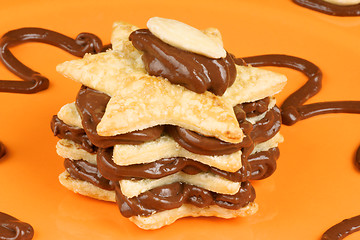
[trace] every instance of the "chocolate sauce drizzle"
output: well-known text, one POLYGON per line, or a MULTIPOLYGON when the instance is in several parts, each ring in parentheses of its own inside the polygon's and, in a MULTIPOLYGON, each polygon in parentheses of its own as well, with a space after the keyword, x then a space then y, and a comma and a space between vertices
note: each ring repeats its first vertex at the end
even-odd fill
MULTIPOLYGON (((47 89, 49 85, 49 80, 38 72, 31 69, 22 63, 13 55, 9 49, 14 46, 29 42, 39 42, 52 45, 62 49, 77 57, 81 57, 86 53, 98 53, 106 50, 112 46, 110 44, 103 46, 102 41, 96 35, 89 33, 81 33, 74 39, 71 38, 59 33, 50 30, 39 28, 21 28, 10 31, 3 35, 0 41, 0 61, 4 64, 7 69, 25 81, 7 80, 0 80, 0 92, 19 93, 27 93, 25 94, 35 93, 47 89)), ((0 143, 0 159, 5 153, 5 147, 3 143, 0 143)))
POLYGON ((292 56, 272 54, 273 55, 262 55, 243 58, 246 63, 255 67, 262 66, 274 66, 291 68, 299 71, 303 73, 308 77, 308 81, 300 88, 289 96, 284 102, 281 107, 282 120, 284 125, 292 125, 301 120, 309 118, 317 115, 331 113, 360 113, 360 101, 343 101, 323 102, 303 105, 306 101, 312 97, 320 91, 322 84, 322 74, 320 69, 314 64, 304 59, 292 56))
POLYGON ((328 229, 322 236, 321 240, 340 240, 351 234, 360 230, 360 215, 350 218, 351 219, 346 219, 328 229))
POLYGON ((328 2, 321 0, 291 0, 295 3, 303 7, 304 7, 320 12, 330 15, 337 16, 360 16, 360 4, 350 5, 345 5, 347 6, 342 5, 338 5, 328 2))
POLYGON ((96 35, 89 33, 81 33, 74 39, 71 38, 59 33, 50 30, 39 28, 22 28, 20 29, 12 30, 3 35, 0 41, 0 59, 6 68, 25 81, 1 80, 0 83, 0 92, 23 93, 35 93, 47 89, 49 85, 49 80, 38 72, 31 69, 19 61, 11 52, 8 48, 27 42, 40 42, 52 45, 62 49, 77 57, 81 57, 86 53, 98 53, 107 49, 110 45, 103 46, 102 41, 96 35))
MULTIPOLYGON (((284 102, 281 107, 282 120, 285 125, 293 125, 298 121, 322 114, 333 113, 360 113, 360 101, 345 101, 323 102, 303 105, 307 100, 319 92, 321 88, 322 73, 316 65, 306 60, 291 56, 273 54, 275 55, 262 55, 235 60, 240 63, 246 62, 246 63, 256 67, 259 66, 275 66, 291 68, 302 72, 308 77, 308 81, 299 89, 290 95, 284 102)), ((353 218, 345 220, 326 231, 322 237, 322 240, 339 240, 356 231, 360 231, 360 216, 358 216, 353 218)), ((355 156, 355 165, 360 171, 360 146, 355 156)))
POLYGON ((32 226, 27 223, 21 221, 7 214, 0 212, 0 239, 3 240, 30 240, 33 238, 34 232, 32 226))

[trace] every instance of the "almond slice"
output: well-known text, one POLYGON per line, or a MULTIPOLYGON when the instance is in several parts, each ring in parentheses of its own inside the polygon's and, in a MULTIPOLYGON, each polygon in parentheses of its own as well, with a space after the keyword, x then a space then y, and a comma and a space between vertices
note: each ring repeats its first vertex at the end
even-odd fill
POLYGON ((153 17, 148 20, 147 25, 151 33, 166 43, 170 45, 186 51, 192 52, 203 55, 208 57, 217 59, 226 57, 226 52, 221 44, 208 36, 199 30, 184 23, 175 20, 162 18, 158 17, 153 17))
POLYGON ((344 6, 355 5, 360 3, 360 0, 323 0, 325 1, 333 4, 340 5, 344 6))

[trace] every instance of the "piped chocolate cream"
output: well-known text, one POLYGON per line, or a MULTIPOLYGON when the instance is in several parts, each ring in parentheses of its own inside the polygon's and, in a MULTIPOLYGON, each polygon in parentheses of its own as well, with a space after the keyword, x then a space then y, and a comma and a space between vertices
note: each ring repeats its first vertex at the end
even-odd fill
POLYGON ((224 208, 231 209, 238 209, 245 206, 249 203, 254 201, 255 197, 255 191, 249 182, 242 182, 240 190, 235 195, 218 194, 193 185, 179 182, 176 182, 171 184, 165 185, 152 189, 133 198, 128 198, 122 194, 120 186, 116 183, 115 187, 117 201, 121 214, 126 217, 137 216, 148 216, 158 212, 177 208, 185 204, 191 204, 201 208, 212 205, 217 205, 224 208))
POLYGON ((29 224, 21 221, 5 213, 0 212, 0 239, 3 240, 30 240, 33 238, 34 232, 33 227, 29 224))
POLYGON ((82 160, 75 160, 65 159, 64 164, 65 169, 69 173, 72 178, 88 182, 100 188, 107 190, 114 190, 114 187, 111 181, 103 177, 101 173, 98 170, 97 166, 86 161, 82 160))
MULTIPOLYGON (((253 128, 252 124, 245 120, 249 113, 251 117, 264 113, 264 109, 268 108, 269 100, 264 99, 251 103, 246 103, 247 107, 243 108, 240 104, 235 106, 234 110, 240 126, 246 135, 251 135, 252 137, 245 137, 242 143, 234 144, 225 142, 213 137, 207 137, 186 129, 175 126, 167 126, 164 131, 169 133, 180 145, 189 151, 199 154, 210 155, 216 155, 229 154, 240 150, 245 147, 250 147, 252 143, 251 138, 255 139, 257 143, 265 141, 273 137, 279 131, 281 124, 281 118, 277 106, 267 112, 263 119, 255 123, 253 128), (254 107, 248 107, 250 104, 254 107), (257 108, 261 110, 253 110, 257 108)), ((84 135, 80 129, 65 125, 55 118, 53 119, 51 124, 54 134, 61 138, 69 139, 83 146, 84 149, 90 152, 94 152, 92 147, 89 143, 104 148, 111 147, 117 144, 140 144, 146 141, 156 140, 163 132, 164 126, 158 126, 138 131, 120 135, 106 137, 97 135, 96 126, 100 122, 105 110, 110 97, 104 93, 82 86, 76 100, 76 105, 82 118, 82 122, 86 135, 84 135), (71 130, 74 130, 74 136, 71 135, 71 130)))
POLYGON ((348 5, 339 5, 335 4, 322 0, 293 0, 293 2, 303 7, 330 15, 337 16, 360 16, 360 4, 348 5))
POLYGON ((167 79, 172 83, 181 85, 192 91, 199 93, 202 93, 208 90, 217 95, 223 95, 227 88, 231 86, 235 80, 236 76, 236 70, 234 62, 232 58, 229 54, 224 58, 214 59, 201 55, 179 49, 164 42, 151 33, 148 29, 141 29, 135 31, 130 34, 129 38, 136 49, 143 52, 142 59, 146 70, 150 75, 163 77, 167 79))
POLYGON ((146 178, 153 179, 157 179, 182 171, 188 174, 197 174, 201 172, 211 172, 234 182, 241 182, 249 179, 256 180, 264 179, 272 174, 276 168, 276 161, 279 157, 279 152, 278 148, 272 148, 266 151, 263 151, 252 154, 246 159, 242 159, 242 168, 235 172, 229 172, 218 169, 193 160, 181 157, 164 158, 151 163, 141 164, 137 164, 126 166, 120 166, 115 164, 112 159, 112 148, 100 149, 97 155, 97 166, 104 177, 113 181, 118 181, 124 179, 138 178, 142 179, 146 178))
POLYGON ((238 171, 233 173, 224 171, 187 158, 179 157, 163 158, 151 163, 141 164, 135 164, 127 166, 120 166, 115 164, 112 159, 113 152, 111 147, 107 149, 99 149, 97 156, 98 167, 103 176, 111 180, 116 181, 124 179, 138 178, 142 179, 146 178, 151 179, 157 179, 174 174, 180 171, 193 175, 202 172, 210 172, 218 175, 235 182, 239 182, 247 180, 250 176, 250 170, 248 165, 243 160, 243 167, 238 171))
POLYGON ((87 151, 88 152, 93 153, 97 151, 97 146, 93 145, 88 136, 82 128, 71 126, 65 123, 55 115, 54 115, 51 122, 51 128, 54 135, 61 139, 66 139, 71 140, 76 143, 80 145, 80 147, 87 151))

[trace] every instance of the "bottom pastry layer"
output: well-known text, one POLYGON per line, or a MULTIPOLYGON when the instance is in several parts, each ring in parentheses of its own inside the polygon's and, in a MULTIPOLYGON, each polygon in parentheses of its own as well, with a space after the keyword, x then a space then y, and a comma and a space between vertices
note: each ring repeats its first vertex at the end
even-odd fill
MULTIPOLYGON (((255 202, 251 202, 239 209, 227 209, 216 205, 212 205, 204 207, 197 207, 191 204, 184 204, 177 208, 163 211, 155 213, 149 216, 133 216, 128 219, 134 223, 140 228, 149 230, 152 229, 157 229, 170 224, 181 218, 186 217, 213 216, 223 218, 227 218, 244 217, 252 215, 257 212, 258 206, 255 202)), ((73 192, 100 200, 116 202, 115 191, 102 189, 88 182, 72 178, 68 172, 66 170, 58 176, 61 184, 73 192)))

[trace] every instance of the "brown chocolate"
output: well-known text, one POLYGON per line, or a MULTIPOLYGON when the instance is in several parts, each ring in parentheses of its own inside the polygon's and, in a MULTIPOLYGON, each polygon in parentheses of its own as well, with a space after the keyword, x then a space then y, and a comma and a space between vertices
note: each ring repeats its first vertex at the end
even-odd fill
POLYGON ((314 64, 304 59, 286 55, 280 55, 274 54, 272 55, 262 55, 243 58, 244 61, 249 64, 256 67, 261 66, 275 66, 292 68, 303 73, 308 77, 308 81, 300 88, 289 96, 284 102, 281 107, 282 120, 285 125, 294 125, 297 121, 321 114, 334 113, 360 113, 360 101, 347 101, 325 102, 303 105, 308 100, 320 91, 322 83, 322 74, 320 69, 314 64))
POLYGON ((0 141, 0 158, 2 158, 6 153, 6 148, 4 144, 0 141))
POLYGON ((303 7, 307 8, 333 16, 360 16, 360 4, 348 5, 338 5, 328 2, 321 0, 291 0, 295 3, 303 7))
POLYGON ((181 85, 192 91, 199 93, 202 93, 208 90, 217 95, 223 95, 227 88, 231 86, 235 80, 236 76, 236 70, 234 62, 232 58, 229 54, 224 58, 216 59, 212 59, 205 56, 182 50, 165 43, 154 35, 147 29, 140 29, 131 33, 129 37, 134 47, 143 52, 142 60, 144 61, 145 68, 150 75, 159 76, 166 78, 172 83, 181 85))
MULTIPOLYGON (((318 66, 304 59, 292 56, 273 54, 268 55, 262 55, 235 59, 236 64, 250 64, 255 67, 262 66, 274 66, 291 68, 299 71, 303 73, 308 77, 308 81, 300 88, 289 96, 284 102, 281 107, 282 122, 286 125, 292 125, 299 121, 321 114, 336 113, 360 113, 360 101, 343 101, 323 102, 303 105, 306 101, 315 95, 320 91, 322 84, 322 73, 318 66)), ((354 164, 358 164, 356 160, 354 164)))
POLYGON ((97 151, 97 147, 92 144, 85 132, 84 129, 68 125, 61 120, 55 115, 54 115, 51 121, 51 128, 54 135, 61 139, 66 139, 71 140, 76 143, 80 145, 81 148, 91 153, 93 153, 97 151))
POLYGON ((10 31, 3 35, 0 41, 0 60, 5 66, 9 70, 25 81, 1 80, 0 83, 0 92, 25 93, 35 93, 47 89, 49 85, 49 80, 38 72, 35 71, 26 66, 22 63, 10 52, 9 48, 27 42, 40 42, 52 45, 62 49, 76 56, 81 57, 86 53, 98 53, 105 50, 111 46, 109 45, 103 46, 101 40, 95 35, 88 33, 81 33, 74 39, 50 30, 39 28, 22 28, 10 31))
POLYGON ((257 116, 267 111, 268 110, 268 106, 270 102, 270 97, 265 97, 267 98, 262 99, 252 102, 239 104, 234 107, 239 107, 246 113, 246 117, 248 117, 248 118, 257 116))
POLYGON ((244 181, 250 177, 250 168, 246 163, 246 159, 242 159, 243 167, 238 171, 233 173, 224 171, 190 159, 179 157, 164 158, 150 163, 142 164, 137 164, 126 166, 120 166, 114 163, 112 159, 113 152, 112 148, 104 149, 100 148, 97 154, 97 167, 104 177, 113 181, 118 181, 122 179, 139 178, 157 179, 182 171, 188 174, 196 174, 202 172, 210 172, 218 175, 235 182, 240 182, 244 181))
MULTIPOLYGON (((82 124, 87 135, 91 142, 98 147, 105 148, 113 146, 117 144, 140 144, 146 141, 150 141, 160 137, 163 131, 163 126, 157 126, 143 130, 115 136, 106 137, 97 135, 96 126, 100 122, 105 110, 110 97, 104 93, 82 86, 77 96, 76 105, 82 118, 82 124)), ((244 147, 249 147, 252 143, 250 137, 245 137, 243 142, 237 144, 233 144, 222 141, 213 137, 206 137, 186 129, 175 126, 167 126, 166 131, 183 147, 189 151, 199 154, 210 155, 218 155, 229 154, 238 151, 244 147)), ((267 131, 267 135, 256 141, 261 142, 270 139, 274 134, 278 132, 281 123, 279 114, 277 114, 278 110, 274 108, 266 115, 264 119, 259 122, 253 135, 257 138, 262 135, 260 131, 267 131), (275 110, 276 113, 270 113, 275 110)), ((252 129, 252 125, 244 119, 247 114, 256 115, 261 113, 257 110, 255 110, 251 107, 245 107, 246 114, 240 104, 234 110, 238 119, 239 123, 245 134, 249 135, 252 129)), ((269 103, 269 100, 264 99, 252 104, 255 109, 258 108, 262 113, 269 103)), ((73 140, 69 136, 67 139, 73 140)))
POLYGON ((351 234, 360 230, 360 216, 356 216, 351 218, 343 220, 343 221, 333 226, 326 231, 322 236, 321 240, 340 240, 351 234))
POLYGON ((75 160, 65 159, 64 164, 65 169, 69 173, 72 178, 88 182, 100 188, 107 190, 114 190, 114 187, 111 181, 103 177, 99 171, 98 170, 97 166, 86 161, 82 160, 75 160))
MULTIPOLYGON (((238 151, 245 147, 250 147, 253 143, 250 137, 245 136, 242 142, 236 144, 225 142, 214 137, 207 137, 199 134, 190 130, 185 129, 177 126, 168 126, 167 131, 174 140, 181 146, 185 149, 189 151, 197 154, 208 155, 219 155, 230 154, 238 151)), ((246 121, 246 126, 250 126, 250 131, 252 127, 250 123, 246 121)))
POLYGON ((97 156, 97 167, 104 177, 113 181, 118 181, 122 179, 139 178, 157 179, 182 171, 188 174, 196 174, 202 172, 210 172, 216 174, 234 182, 242 182, 249 179, 254 180, 260 180, 268 177, 276 170, 276 161, 279 157, 279 149, 276 147, 268 150, 259 152, 252 154, 246 158, 242 158, 242 168, 236 172, 227 172, 187 158, 180 157, 164 158, 151 163, 141 164, 137 164, 126 166, 120 166, 114 163, 112 159, 112 148, 104 149, 99 149, 97 156))
POLYGON ((180 207, 185 203, 194 205, 201 208, 212 205, 217 205, 224 208, 231 209, 239 209, 254 201, 255 197, 255 191, 249 182, 242 182, 240 190, 235 195, 228 195, 215 193, 196 186, 178 182, 161 186, 150 190, 130 199, 122 194, 120 186, 115 184, 116 198, 121 214, 125 217, 138 216, 148 216, 155 213, 180 207))
POLYGON ((97 133, 96 128, 98 124, 101 120, 105 112, 107 104, 110 99, 110 97, 104 93, 87 87, 86 86, 82 86, 77 96, 76 101, 76 106, 82 119, 82 124, 85 131, 88 137, 93 144, 99 147, 104 148, 111 147, 117 144, 140 144, 145 142, 154 140, 160 137, 163 131, 163 126, 157 126, 146 129, 118 135, 114 136, 99 136, 97 133))
MULTIPOLYGON (((218 155, 231 154, 249 146, 254 143, 260 143, 269 140, 279 132, 281 125, 281 118, 280 109, 276 106, 265 114, 264 118, 260 120, 253 125, 244 119, 245 115, 241 112, 243 108, 235 108, 234 110, 237 116, 240 126, 245 134, 245 137, 241 143, 235 144, 225 142, 213 137, 208 137, 198 134, 197 133, 180 127, 174 126, 168 127, 166 130, 179 145, 191 152, 206 155, 218 155)), ((256 113, 251 111, 252 115, 256 113)))
POLYGON ((279 157, 280 153, 279 149, 276 147, 268 150, 255 153, 250 155, 247 160, 250 165, 251 171, 250 180, 261 180, 266 178, 270 176, 275 172, 277 164, 276 161, 279 157))
POLYGON ((281 126, 281 116, 280 109, 275 105, 272 109, 268 111, 262 119, 258 121, 253 125, 253 129, 250 133, 250 136, 254 144, 256 144, 264 142, 270 139, 276 135, 279 131, 281 126))
POLYGON ((29 240, 33 239, 34 231, 31 225, 27 223, 21 221, 7 214, 0 212, 0 239, 3 240, 29 240))

